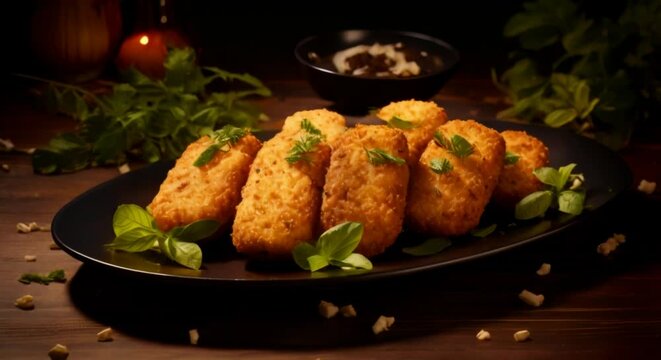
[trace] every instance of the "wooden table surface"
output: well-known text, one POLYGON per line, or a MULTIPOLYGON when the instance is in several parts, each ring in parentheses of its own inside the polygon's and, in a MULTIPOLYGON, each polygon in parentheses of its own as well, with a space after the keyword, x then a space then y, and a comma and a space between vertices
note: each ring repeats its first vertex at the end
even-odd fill
MULTIPOLYGON (((16 233, 16 222, 50 223, 57 210, 81 192, 119 175, 115 168, 97 168, 66 175, 42 176, 33 174, 28 155, 1 153, 0 162, 9 165, 11 170, 0 174, 0 359, 43 359, 56 342, 69 346, 71 359, 172 359, 187 358, 342 359, 460 358, 527 359, 658 358, 661 353, 661 244, 658 228, 661 206, 660 195, 647 196, 632 189, 569 231, 496 256, 420 274, 346 286, 299 288, 243 288, 199 287, 149 282, 80 263, 62 251, 50 250, 50 232, 16 233), (16 281, 23 272, 48 272, 58 268, 64 269, 69 280, 66 284, 25 285, 16 281), (321 299, 340 304, 353 304, 359 315, 355 318, 321 319, 316 310, 321 299), (595 247, 616 232, 625 234, 628 241, 609 257, 598 255, 595 247), (392 330, 375 337, 370 326, 381 313, 397 318, 392 330), (546 296, 540 309, 527 306, 516 297, 523 288, 546 296), (16 298, 32 293, 37 307, 31 311, 20 310, 13 305, 16 298), (106 343, 96 342, 96 333, 109 326, 115 330, 115 341, 106 343), (528 328, 533 340, 516 344, 512 333, 528 328), (544 278, 534 273, 543 261, 552 264, 552 273, 544 278), (198 328, 201 342, 195 347, 188 343, 188 329, 198 328), (493 340, 479 343, 474 337, 481 328, 490 331, 493 340), (26 254, 37 255, 37 262, 23 261, 26 254)), ((41 146, 57 132, 74 126, 70 120, 50 116, 30 107, 29 102, 15 95, 4 100, 0 112, 0 138, 11 138, 18 147, 41 146)), ((453 118, 491 117, 499 107, 494 100, 488 80, 458 75, 435 98, 453 118)), ((276 96, 260 103, 275 121, 267 125, 276 129, 284 116, 300 109, 328 106, 301 81, 282 81, 271 84, 276 96)), ((621 153, 632 168, 636 184, 642 179, 661 181, 661 146, 657 143, 635 143, 621 153)))

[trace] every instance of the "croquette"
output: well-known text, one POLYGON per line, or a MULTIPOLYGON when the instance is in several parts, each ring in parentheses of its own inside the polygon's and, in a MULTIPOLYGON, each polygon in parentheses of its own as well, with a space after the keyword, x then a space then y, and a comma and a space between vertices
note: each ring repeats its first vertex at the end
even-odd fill
POLYGON ((441 146, 434 140, 430 141, 421 157, 412 170, 407 207, 407 222, 412 231, 437 236, 452 236, 465 234, 478 225, 481 216, 496 186, 504 162, 505 142, 498 132, 472 120, 453 120, 439 127, 438 131, 446 141, 452 141, 453 135, 460 135, 472 145, 472 154, 461 158, 447 146, 441 146), (450 166, 431 168, 432 161, 437 164, 447 162, 450 166))
POLYGON ((492 200, 497 206, 508 208, 512 207, 522 199, 529 194, 542 189, 543 185, 533 174, 534 170, 548 165, 548 149, 543 142, 523 131, 516 131, 509 130, 500 132, 505 141, 507 151, 518 157, 518 160, 512 164, 505 164, 500 176, 498 184, 493 194, 492 200))
POLYGON ((405 121, 411 122, 413 127, 410 129, 400 129, 407 139, 411 164, 418 160, 421 154, 433 136, 435 130, 441 125, 447 123, 447 116, 445 110, 432 101, 427 102, 415 100, 409 100, 405 101, 393 102, 379 110, 376 115, 382 120, 389 122, 394 116, 405 121))
POLYGON ((257 155, 248 175, 248 180, 242 191, 242 200, 238 207, 232 231, 232 239, 237 251, 258 257, 281 258, 290 257, 293 249, 298 243, 314 241, 320 232, 319 219, 323 185, 331 153, 331 149, 327 141, 335 139, 345 130, 345 122, 342 116, 326 110, 301 111, 286 119, 282 131, 266 142, 257 155), (291 163, 287 160, 294 145, 310 135, 301 125, 305 118, 324 135, 324 139, 313 147, 302 160, 291 163))
POLYGON ((402 132, 384 125, 358 125, 343 134, 332 154, 324 188, 321 212, 321 222, 324 230, 347 221, 361 222, 364 228, 363 237, 356 250, 360 254, 369 257, 382 253, 388 247, 394 243, 401 231, 405 212, 409 170, 408 165, 389 162, 375 165, 368 160, 367 150, 379 149, 389 154, 400 158, 405 161, 408 157, 408 150, 406 138, 402 132))
POLYGON ((205 136, 190 144, 177 161, 174 167, 169 171, 156 196, 148 207, 160 229, 166 232, 174 227, 188 224, 192 222, 204 219, 213 219, 220 222, 222 228, 230 224, 235 214, 235 209, 240 200, 240 192, 247 179, 250 166, 262 144, 252 133, 244 136, 234 144, 226 151, 218 151, 209 163, 199 167, 192 165, 197 159, 213 142, 209 137, 205 136))

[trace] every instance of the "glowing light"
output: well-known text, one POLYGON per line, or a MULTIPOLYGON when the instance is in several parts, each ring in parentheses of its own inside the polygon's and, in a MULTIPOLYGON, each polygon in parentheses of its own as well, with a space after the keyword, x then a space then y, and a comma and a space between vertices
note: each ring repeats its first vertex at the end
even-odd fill
POLYGON ((143 35, 139 40, 140 44, 145 45, 147 45, 149 42, 149 37, 147 35, 143 35))

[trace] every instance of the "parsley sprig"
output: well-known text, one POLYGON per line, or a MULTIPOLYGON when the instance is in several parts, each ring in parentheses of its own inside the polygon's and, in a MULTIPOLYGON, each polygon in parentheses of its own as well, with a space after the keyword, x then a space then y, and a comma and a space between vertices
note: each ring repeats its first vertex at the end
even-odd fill
POLYGON ((166 73, 163 79, 153 80, 133 69, 126 74, 127 82, 113 85, 107 94, 96 94, 81 87, 23 75, 18 76, 49 84, 44 93, 45 104, 49 110, 72 117, 80 121, 78 130, 56 136, 47 146, 36 151, 32 159, 35 172, 46 174, 78 171, 90 166, 125 163, 130 158, 139 158, 148 162, 178 158, 187 145, 203 135, 228 124, 244 128, 254 128, 260 120, 265 120, 266 116, 256 107, 245 100, 251 96, 271 96, 270 90, 256 78, 248 74, 236 74, 214 67, 201 67, 197 65, 194 51, 189 48, 171 50, 164 62, 166 73), (222 92, 208 92, 208 86, 218 81, 233 85, 234 90, 222 92))
POLYGON ((213 142, 210 146, 205 149, 196 160, 193 165, 197 167, 200 167, 210 162, 214 157, 218 151, 228 152, 231 146, 235 144, 243 137, 249 133, 249 130, 240 128, 231 125, 227 125, 222 128, 213 132, 209 135, 213 142))
POLYGON ((111 243, 105 244, 107 248, 129 252, 142 252, 152 249, 157 245, 161 253, 171 260, 186 267, 196 270, 200 268, 202 259, 202 250, 195 242, 210 236, 216 232, 220 225, 216 220, 202 220, 180 227, 176 227, 166 232, 161 231, 157 226, 152 215, 140 206, 132 204, 125 204, 118 207, 113 217, 113 227, 116 237, 111 243))
POLYGON ((290 150, 286 158, 287 163, 294 164, 301 160, 308 163, 311 161, 309 156, 312 151, 314 151, 315 147, 325 139, 325 135, 307 119, 303 119, 301 122, 301 129, 308 133, 303 135, 298 139, 296 140, 293 146, 290 150))
POLYGON ((438 146, 447 149, 451 153, 456 156, 460 158, 464 158, 472 154, 474 151, 472 144, 467 140, 463 137, 457 134, 453 135, 449 140, 439 131, 434 132, 434 140, 438 146))
POLYGON ((378 148, 374 148, 370 149, 365 148, 366 153, 368 158, 368 161, 372 164, 376 166, 383 165, 388 163, 392 163, 398 165, 402 165, 407 164, 405 160, 399 157, 390 154, 383 150, 378 148))

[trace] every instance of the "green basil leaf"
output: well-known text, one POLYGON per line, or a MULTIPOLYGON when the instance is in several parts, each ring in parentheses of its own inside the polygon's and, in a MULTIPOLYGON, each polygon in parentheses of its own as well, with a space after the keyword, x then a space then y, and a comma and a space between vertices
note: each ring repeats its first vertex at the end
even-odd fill
POLYGON ((200 154, 193 164, 194 166, 199 167, 200 167, 207 164, 215 157, 216 153, 220 150, 220 146, 216 144, 212 144, 200 154))
POLYGON ((215 220, 208 219, 206 220, 200 220, 187 225, 182 228, 176 228, 171 231, 173 234, 176 230, 176 235, 175 237, 179 240, 189 242, 195 242, 202 239, 206 238, 212 235, 217 231, 220 226, 219 222, 215 220))
POLYGON ((558 169, 558 176, 557 183, 554 185, 558 192, 559 191, 563 190, 573 170, 576 166, 576 164, 575 163, 571 163, 558 169))
POLYGON ((372 270, 373 266, 369 259, 362 255, 357 253, 352 253, 346 258, 342 260, 342 263, 350 265, 350 267, 368 270, 372 270))
POLYGON ((440 237, 442 238, 430 238, 426 240, 420 244, 412 247, 407 247, 402 249, 402 253, 403 252, 409 255, 416 256, 426 256, 435 254, 439 253, 453 244, 451 242, 449 239, 440 237))
POLYGON ((551 186, 556 187, 559 181, 560 177, 558 170, 550 167, 541 167, 543 168, 538 168, 533 171, 533 174, 543 183, 551 186))
POLYGON ((310 272, 314 272, 323 268, 329 265, 330 265, 329 259, 327 257, 320 255, 313 255, 309 257, 308 256, 307 262, 308 261, 310 272))
POLYGON ((133 229, 137 228, 152 229, 153 216, 140 206, 133 204, 123 204, 118 207, 113 216, 113 227, 115 235, 118 236, 133 229))
POLYGON ((412 129, 416 127, 417 127, 416 124, 410 121, 404 120, 396 116, 394 116, 388 121, 387 122, 390 127, 401 129, 404 130, 412 129))
POLYGON ((486 237, 491 234, 496 230, 497 226, 497 224, 493 224, 486 227, 480 228, 476 228, 470 231, 471 235, 479 238, 483 238, 486 237))
POLYGON ((546 115, 544 122, 548 125, 555 128, 560 127, 573 121, 578 116, 578 112, 573 108, 566 108, 562 109, 558 109, 546 115))
POLYGON ((429 166, 432 171, 438 174, 444 174, 449 172, 453 170, 453 167, 449 160, 444 158, 440 159, 439 158, 435 158, 430 161, 429 166))
POLYGON ((338 260, 342 260, 348 257, 358 245, 363 236, 363 226, 361 223, 353 222, 344 222, 346 223, 339 224, 325 231, 320 237, 316 245, 319 255, 328 259, 338 260))
POLYGON ((202 259, 202 252, 200 247, 194 243, 177 241, 172 238, 167 238, 161 246, 161 250, 165 253, 168 258, 179 264, 192 269, 199 270, 202 259))
POLYGON ((584 209, 585 193, 570 190, 566 190, 559 193, 558 198, 559 211, 570 214, 575 215, 580 215, 584 209))
POLYGON ((159 238, 159 233, 153 230, 140 227, 129 230, 116 237, 111 243, 104 245, 109 248, 129 252, 140 252, 148 250, 152 248, 154 244, 159 238))
POLYGON ((553 193, 550 191, 539 191, 530 194, 522 199, 519 203, 516 204, 515 211, 515 218, 521 220, 525 220, 543 216, 552 203, 553 197, 553 193))
POLYGON ((578 84, 574 92, 574 99, 573 97, 574 106, 577 110, 581 112, 589 106, 589 99, 590 89, 586 81, 582 79, 578 84))
POLYGON ((508 151, 506 151, 505 158, 505 165, 512 165, 517 163, 520 157, 520 156, 512 152, 508 151))
POLYGON ((294 260, 298 266, 305 270, 310 270, 310 265, 308 261, 308 258, 314 255, 317 255, 317 250, 312 244, 305 242, 298 244, 294 249, 292 253, 294 260))
POLYGON ((391 163, 398 165, 402 165, 407 164, 405 160, 399 157, 392 155, 381 149, 375 148, 369 149, 365 148, 366 153, 368 158, 368 161, 372 164, 376 166, 391 163))

